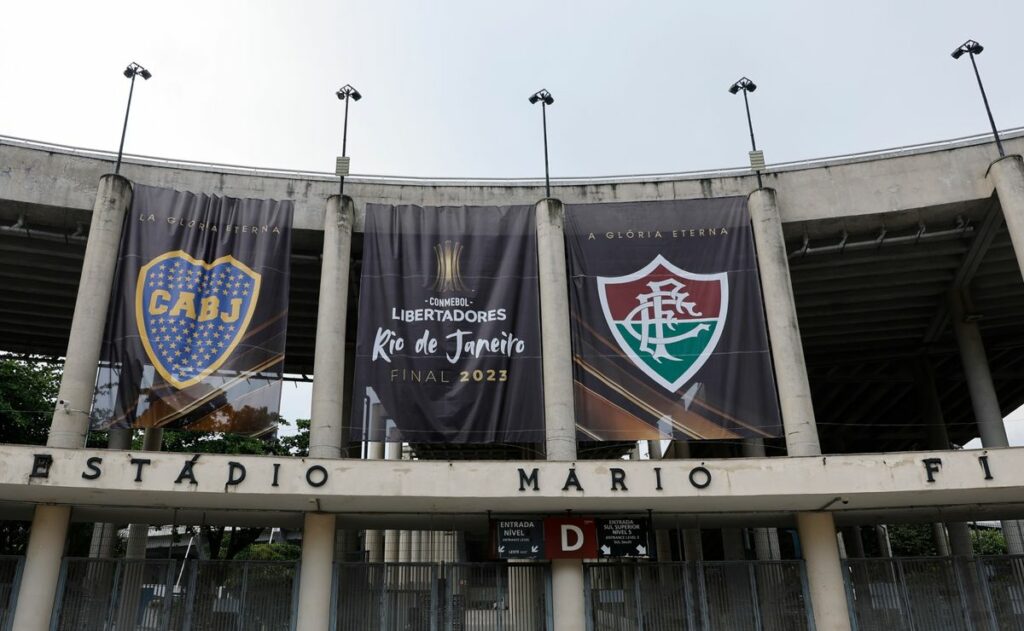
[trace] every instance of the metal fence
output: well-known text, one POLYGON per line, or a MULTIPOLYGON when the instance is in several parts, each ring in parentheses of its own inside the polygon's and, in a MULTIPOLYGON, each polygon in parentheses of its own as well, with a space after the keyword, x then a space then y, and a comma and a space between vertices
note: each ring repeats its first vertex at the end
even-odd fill
POLYGON ((723 561, 718 562, 630 563, 597 563, 585 565, 585 581, 588 628, 592 631, 796 631, 814 629, 804 569, 802 561, 723 561))
POLYGON ((6 556, 0 555, 0 630, 8 631, 12 629, 14 610, 24 562, 24 557, 16 556, 6 556))
POLYGON ((847 585, 852 619, 858 631, 934 631, 1024 631, 1024 556, 989 556, 985 557, 936 557, 847 559, 847 585))
POLYGON ((172 560, 66 558, 63 562, 51 629, 55 631, 288 631, 294 626, 298 562, 189 560, 184 563, 172 560))
POLYGON ((384 631, 539 631, 552 629, 548 564, 531 563, 335 563, 333 616, 332 627, 338 631, 362 631, 369 629, 384 631))

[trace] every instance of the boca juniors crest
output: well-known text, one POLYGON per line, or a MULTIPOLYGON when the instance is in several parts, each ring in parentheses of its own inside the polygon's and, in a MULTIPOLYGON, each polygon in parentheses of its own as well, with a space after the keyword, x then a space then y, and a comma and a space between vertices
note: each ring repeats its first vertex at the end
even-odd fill
POLYGON ((634 273, 617 277, 597 277, 598 292, 607 325, 622 350, 645 374, 670 392, 675 392, 697 373, 715 349, 723 331, 728 311, 728 273, 710 274, 694 274, 674 266, 659 253, 649 264, 634 273))
POLYGON ((179 250, 160 255, 141 268, 136 295, 136 320, 146 353, 156 370, 170 383, 180 389, 196 384, 223 364, 244 335, 254 312, 260 288, 261 276, 231 256, 221 257, 210 263, 198 260, 179 250))
POLYGON ((287 332, 293 204, 289 201, 232 198, 192 193, 134 184, 131 207, 122 233, 91 411, 92 430, 159 427, 260 436, 275 429, 278 417, 287 332))

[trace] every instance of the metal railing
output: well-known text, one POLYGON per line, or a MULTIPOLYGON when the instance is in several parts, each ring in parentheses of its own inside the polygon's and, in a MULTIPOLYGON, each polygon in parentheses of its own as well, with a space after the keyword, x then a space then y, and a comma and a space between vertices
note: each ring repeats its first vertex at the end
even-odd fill
POLYGON ((190 560, 183 563, 173 560, 66 558, 63 563, 51 626, 52 631, 286 631, 294 627, 298 562, 190 560))
POLYGON ((1024 556, 981 556, 977 557, 930 557, 850 559, 846 560, 848 598, 851 610, 851 619, 858 631, 997 631, 1024 630, 1024 556))
POLYGON ((0 555, 0 630, 10 631, 12 627, 15 607, 25 557, 17 556, 6 556, 0 555))
POLYGON ((586 613, 589 631, 796 631, 814 629, 803 561, 722 561, 716 562, 629 563, 597 563, 585 565, 586 613))
POLYGON ((549 565, 542 563, 341 563, 335 564, 331 627, 337 631, 363 631, 367 629, 386 631, 540 631, 552 628, 551 619, 549 565))

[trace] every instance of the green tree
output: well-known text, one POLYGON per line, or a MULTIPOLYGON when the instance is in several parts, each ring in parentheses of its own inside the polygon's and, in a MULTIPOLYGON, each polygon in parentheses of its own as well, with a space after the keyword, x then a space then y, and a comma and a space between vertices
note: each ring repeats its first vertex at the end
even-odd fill
POLYGON ((972 548, 976 555, 1000 555, 1007 554, 1007 546, 1005 538, 1002 532, 996 529, 976 529, 971 529, 972 548))
POLYGON ((895 524, 888 526, 890 541, 894 556, 935 556, 939 554, 934 541, 932 528, 930 524, 895 524))
POLYGON ((15 444, 45 444, 50 421, 56 404, 62 365, 59 361, 36 358, 22 359, 9 355, 0 355, 0 443, 15 444))

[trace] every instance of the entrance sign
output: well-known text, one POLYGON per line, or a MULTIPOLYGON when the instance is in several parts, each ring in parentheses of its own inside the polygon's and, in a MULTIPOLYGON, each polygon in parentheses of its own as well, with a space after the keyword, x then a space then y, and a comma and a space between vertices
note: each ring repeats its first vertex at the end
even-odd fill
POLYGON ((750 220, 745 197, 707 199, 571 205, 566 208, 571 330, 573 344, 576 418, 581 440, 698 439, 735 439, 781 435, 781 425, 771 363, 750 220))
POLYGON ((276 428, 287 327, 292 213, 292 203, 200 195, 135 184, 131 210, 123 230, 91 416, 92 428, 170 427, 260 435, 276 428))
POLYGON ((558 517, 544 519, 544 530, 547 558, 552 559, 565 558, 586 559, 597 558, 597 532, 594 518, 580 518, 558 517))
POLYGON ((428 207, 367 204, 356 351, 355 381, 352 414, 354 439, 422 443, 539 443, 544 439, 541 373, 539 302, 535 224, 532 206, 478 207, 428 207))
POLYGON ((649 521, 645 519, 619 518, 597 520, 598 551, 601 558, 622 557, 650 557, 650 530, 649 521))
POLYGON ((493 522, 495 530, 498 558, 503 559, 537 560, 545 558, 544 533, 543 522, 539 520, 498 520, 493 522))

